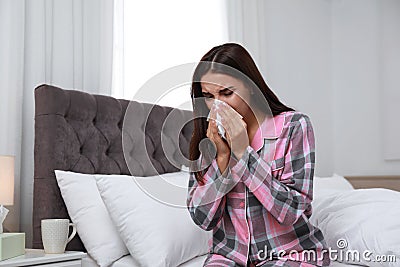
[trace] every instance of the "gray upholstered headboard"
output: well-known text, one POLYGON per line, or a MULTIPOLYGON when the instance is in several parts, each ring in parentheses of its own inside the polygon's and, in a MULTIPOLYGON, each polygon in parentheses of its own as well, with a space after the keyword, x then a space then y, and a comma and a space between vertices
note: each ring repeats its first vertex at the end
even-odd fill
MULTIPOLYGON (((132 101, 116 99, 108 96, 90 94, 74 90, 67 90, 47 85, 41 85, 35 89, 35 133, 34 156, 33 234, 33 248, 42 248, 40 224, 43 218, 69 218, 66 207, 60 193, 54 173, 55 169, 66 170, 83 173, 120 174, 128 174, 146 176, 177 171, 180 163, 184 164, 188 156, 189 144, 193 128, 191 111, 177 109, 132 101), (171 145, 175 150, 170 153, 165 153, 161 140, 167 144, 171 152, 171 145), (172 154, 173 160, 167 154, 172 154)), ((78 235, 68 245, 67 249, 86 251, 78 235)))

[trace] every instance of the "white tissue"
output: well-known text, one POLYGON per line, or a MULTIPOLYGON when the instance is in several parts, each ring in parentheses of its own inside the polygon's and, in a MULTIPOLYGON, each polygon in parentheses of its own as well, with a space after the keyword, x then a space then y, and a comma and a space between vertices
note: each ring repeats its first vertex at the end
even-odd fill
MULTIPOLYGON (((218 107, 221 105, 226 105, 230 107, 230 106, 225 103, 225 102, 215 99, 213 105, 215 106, 216 114, 216 120, 218 131, 221 137, 225 139, 226 139, 225 132, 225 130, 223 126, 222 125, 221 120, 221 116, 218 112, 218 107)), ((208 113, 207 121, 209 121, 211 112, 211 110, 209 114, 208 113)), ((240 117, 241 118, 243 118, 240 114, 235 111, 240 117)))
POLYGON ((2 227, 3 222, 5 219, 9 211, 9 210, 4 207, 5 206, 0 206, 0 234, 3 233, 3 225, 2 227))

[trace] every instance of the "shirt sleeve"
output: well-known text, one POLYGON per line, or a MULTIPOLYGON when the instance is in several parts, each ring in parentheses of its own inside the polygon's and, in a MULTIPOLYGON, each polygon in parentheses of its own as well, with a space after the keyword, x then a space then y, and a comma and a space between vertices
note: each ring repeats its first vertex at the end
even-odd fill
POLYGON ((229 166, 222 175, 217 164, 216 159, 214 159, 203 177, 205 182, 205 185, 199 185, 195 177, 194 173, 191 173, 189 179, 187 201, 187 207, 194 222, 203 229, 207 231, 212 230, 219 222, 223 216, 226 202, 226 195, 235 185, 229 166))
POLYGON ((312 126, 308 116, 304 115, 294 125, 294 129, 289 137, 289 143, 287 151, 284 158, 284 167, 280 180, 272 177, 271 172, 272 162, 267 162, 255 152, 253 148, 248 146, 244 154, 237 164, 232 169, 232 175, 240 177, 244 183, 266 209, 276 218, 278 222, 284 225, 293 225, 304 212, 311 203, 312 199, 313 180, 315 160, 315 145, 314 134, 312 126))

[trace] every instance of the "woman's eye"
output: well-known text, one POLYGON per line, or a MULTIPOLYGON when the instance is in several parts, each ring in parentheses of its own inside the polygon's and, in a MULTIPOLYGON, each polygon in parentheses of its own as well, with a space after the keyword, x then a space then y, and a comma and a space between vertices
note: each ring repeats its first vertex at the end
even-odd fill
POLYGON ((226 88, 222 90, 219 92, 221 95, 227 96, 232 95, 232 94, 235 90, 235 88, 226 88))
POLYGON ((230 95, 234 92, 232 91, 228 91, 223 93, 225 94, 223 95, 228 96, 230 95))

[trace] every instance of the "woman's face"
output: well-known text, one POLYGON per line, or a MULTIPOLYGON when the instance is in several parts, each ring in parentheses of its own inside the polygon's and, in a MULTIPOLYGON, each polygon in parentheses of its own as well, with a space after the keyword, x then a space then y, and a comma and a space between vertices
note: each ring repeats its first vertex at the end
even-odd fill
POLYGON ((202 76, 201 81, 201 86, 203 95, 204 95, 206 104, 209 109, 211 109, 215 98, 228 104, 245 118, 248 117, 249 112, 251 112, 249 105, 251 104, 250 99, 250 94, 249 90, 242 81, 234 77, 225 74, 209 72, 202 76))

